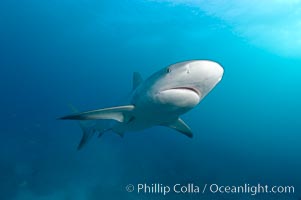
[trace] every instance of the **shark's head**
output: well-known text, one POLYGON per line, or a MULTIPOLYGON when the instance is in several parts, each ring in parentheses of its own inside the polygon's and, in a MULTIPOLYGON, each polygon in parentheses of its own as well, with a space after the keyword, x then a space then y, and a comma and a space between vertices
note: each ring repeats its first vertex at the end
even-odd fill
POLYGON ((186 109, 189 109, 197 105, 214 87, 222 78, 224 70, 218 63, 212 61, 204 60, 194 60, 192 61, 180 62, 164 68, 151 76, 147 81, 152 84, 150 92, 156 102, 160 104, 169 105, 172 107, 178 107, 186 109))

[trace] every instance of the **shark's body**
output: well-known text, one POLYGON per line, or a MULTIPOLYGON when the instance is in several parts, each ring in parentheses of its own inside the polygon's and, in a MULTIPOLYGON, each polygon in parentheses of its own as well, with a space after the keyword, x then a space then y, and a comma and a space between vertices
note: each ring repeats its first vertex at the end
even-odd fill
POLYGON ((91 136, 96 131, 100 132, 100 136, 104 131, 111 130, 122 136, 124 132, 131 131, 137 131, 154 126, 166 126, 176 130, 192 138, 192 131, 179 117, 194 107, 210 92, 221 79, 223 75, 223 68, 216 62, 204 60, 193 60, 170 65, 155 73, 143 82, 138 73, 134 73, 133 82, 133 91, 131 97, 130 105, 102 109, 79 113, 63 117, 60 119, 83 120, 90 120, 111 119, 118 122, 106 129, 100 128, 97 123, 87 126, 85 121, 79 121, 84 133, 79 149, 81 148, 91 136))

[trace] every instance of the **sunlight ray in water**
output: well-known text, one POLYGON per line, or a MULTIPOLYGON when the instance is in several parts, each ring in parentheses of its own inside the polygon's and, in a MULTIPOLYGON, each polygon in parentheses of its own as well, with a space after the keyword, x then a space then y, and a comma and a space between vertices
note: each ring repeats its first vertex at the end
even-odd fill
POLYGON ((243 1, 239 0, 228 0, 230 1, 218 0, 209 1, 201 0, 152 0, 159 2, 170 2, 173 6, 182 5, 199 8, 201 13, 203 12, 210 16, 219 18, 224 22, 229 25, 236 34, 247 39, 251 43, 284 56, 299 57, 301 56, 301 0, 295 0, 291 1, 281 0, 272 1, 250 0, 243 1))

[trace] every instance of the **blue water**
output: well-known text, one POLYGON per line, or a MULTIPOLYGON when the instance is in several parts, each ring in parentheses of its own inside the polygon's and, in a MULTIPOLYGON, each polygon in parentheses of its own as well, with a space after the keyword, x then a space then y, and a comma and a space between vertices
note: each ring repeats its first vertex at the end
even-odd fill
POLYGON ((133 1, 59 0, 1 0, 0 5, 0 122, 0 200, 35 200, 168 199, 299 199, 301 195, 301 119, 301 58, 299 1, 287 3, 281 1, 266 3, 255 1, 229 1, 228 5, 221 1, 159 1, 137 0, 133 1), (109 132, 99 139, 95 137, 81 152, 76 149, 82 133, 76 122, 56 120, 57 118, 70 113, 68 105, 72 104, 82 111, 116 105, 131 92, 133 71, 139 71, 145 79, 154 72, 172 63, 190 59, 209 59, 219 62, 225 69, 224 77, 217 87, 194 109, 182 117, 194 131, 194 138, 190 139, 168 128, 156 127, 141 132, 127 133, 124 138, 109 132), (200 185, 216 183, 221 185, 262 184, 295 186, 295 194, 242 195, 216 194, 169 195, 128 193, 125 189, 126 184, 159 183, 167 185, 192 183, 200 185))

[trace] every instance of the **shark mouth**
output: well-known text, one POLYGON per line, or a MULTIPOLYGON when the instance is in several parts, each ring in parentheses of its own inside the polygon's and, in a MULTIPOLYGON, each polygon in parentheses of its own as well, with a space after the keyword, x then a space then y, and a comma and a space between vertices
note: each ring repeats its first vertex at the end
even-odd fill
POLYGON ((195 93, 200 97, 201 97, 201 95, 200 91, 195 88, 191 87, 177 87, 173 88, 169 88, 172 90, 173 89, 180 89, 187 90, 191 91, 195 93))

